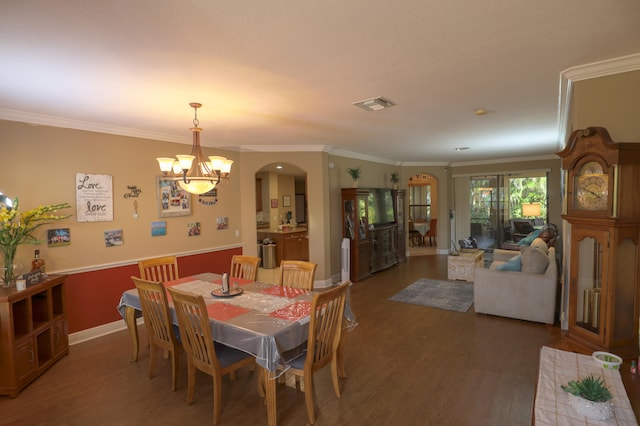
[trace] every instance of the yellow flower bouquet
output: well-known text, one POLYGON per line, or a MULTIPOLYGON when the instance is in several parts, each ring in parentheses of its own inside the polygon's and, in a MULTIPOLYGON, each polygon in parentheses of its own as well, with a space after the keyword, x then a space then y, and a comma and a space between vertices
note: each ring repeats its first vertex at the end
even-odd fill
POLYGON ((34 236, 34 232, 40 227, 53 221, 64 219, 70 217, 70 215, 58 215, 54 214, 56 211, 71 207, 68 203, 57 204, 42 206, 25 212, 19 213, 18 197, 11 202, 7 202, 0 206, 0 252, 3 262, 3 269, 0 271, 4 286, 12 286, 20 272, 16 272, 17 268, 14 260, 17 248, 21 244, 40 244, 41 242, 34 236))

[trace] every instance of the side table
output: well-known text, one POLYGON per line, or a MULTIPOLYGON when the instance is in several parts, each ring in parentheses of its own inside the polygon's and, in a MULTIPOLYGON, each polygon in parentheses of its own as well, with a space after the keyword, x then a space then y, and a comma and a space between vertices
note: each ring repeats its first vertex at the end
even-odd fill
POLYGON ((480 250, 468 252, 461 252, 458 256, 450 255, 448 257, 448 280, 461 280, 473 282, 475 269, 484 267, 484 251, 480 250))

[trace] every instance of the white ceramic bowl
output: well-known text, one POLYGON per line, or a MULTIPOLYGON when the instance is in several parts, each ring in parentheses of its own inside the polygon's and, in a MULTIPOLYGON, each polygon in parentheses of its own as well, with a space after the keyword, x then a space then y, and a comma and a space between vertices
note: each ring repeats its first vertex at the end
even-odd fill
POLYGON ((601 351, 597 351, 592 354, 593 358, 604 368, 620 370, 619 369, 623 361, 622 358, 614 354, 606 352, 601 351))

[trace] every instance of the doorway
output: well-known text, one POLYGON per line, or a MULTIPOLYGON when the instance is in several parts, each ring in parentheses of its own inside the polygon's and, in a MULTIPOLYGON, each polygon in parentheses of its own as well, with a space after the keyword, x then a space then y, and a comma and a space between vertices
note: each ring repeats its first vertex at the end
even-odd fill
POLYGON ((437 229, 438 195, 437 178, 429 173, 420 173, 410 177, 408 184, 408 195, 409 203, 407 232, 408 250, 409 256, 415 256, 437 254, 437 229))

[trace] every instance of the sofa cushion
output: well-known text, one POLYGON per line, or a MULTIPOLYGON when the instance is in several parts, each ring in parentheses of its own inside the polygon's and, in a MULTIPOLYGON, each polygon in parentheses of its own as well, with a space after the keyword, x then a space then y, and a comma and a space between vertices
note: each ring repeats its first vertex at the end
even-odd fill
POLYGON ((541 250, 546 254, 548 254, 548 249, 549 249, 547 244, 544 240, 540 238, 535 238, 537 239, 534 239, 530 246, 530 247, 535 248, 537 248, 541 250))
POLYGON ((539 229, 534 231, 524 238, 523 238, 517 242, 517 245, 522 246, 529 246, 539 235, 542 231, 542 229, 539 229))
POLYGON ((497 265, 495 269, 499 271, 517 271, 517 272, 521 271, 522 264, 521 261, 521 255, 517 255, 512 258, 506 262, 497 265))
POLYGON ((521 249, 521 257, 522 265, 521 272, 525 272, 537 274, 544 274, 549 264, 548 254, 538 248, 527 246, 523 246, 521 249))

